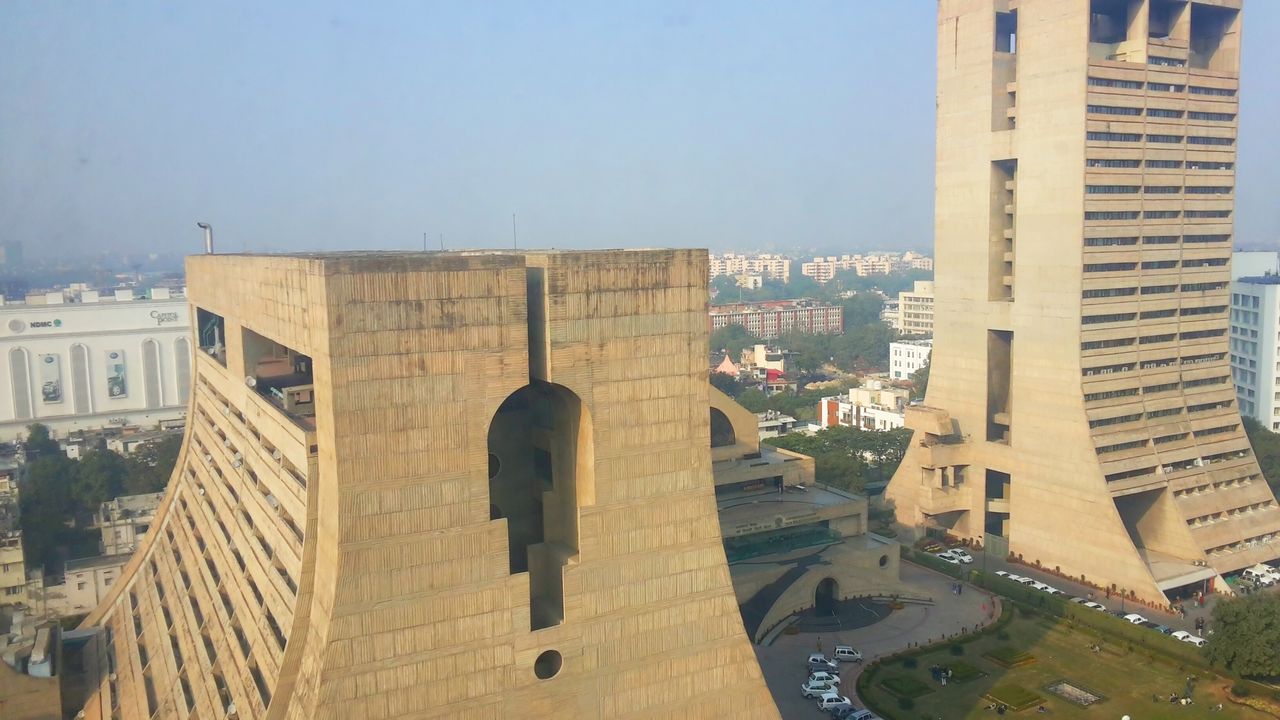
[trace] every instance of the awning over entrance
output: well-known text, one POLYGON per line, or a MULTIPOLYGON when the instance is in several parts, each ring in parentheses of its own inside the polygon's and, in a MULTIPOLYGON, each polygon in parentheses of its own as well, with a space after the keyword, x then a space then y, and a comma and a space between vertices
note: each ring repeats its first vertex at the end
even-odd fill
POLYGON ((1140 553, 1156 580, 1160 590, 1167 591, 1216 577, 1218 573, 1214 568, 1197 565, 1189 561, 1147 549, 1139 549, 1140 553))

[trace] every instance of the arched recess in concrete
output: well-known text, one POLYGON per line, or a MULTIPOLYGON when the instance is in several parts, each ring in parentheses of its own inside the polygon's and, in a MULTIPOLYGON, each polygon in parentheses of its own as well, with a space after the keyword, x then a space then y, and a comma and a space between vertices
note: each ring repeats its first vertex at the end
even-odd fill
POLYGON ((821 616, 835 614, 839 599, 839 585, 836 579, 831 577, 824 577, 817 585, 814 592, 814 608, 815 614, 821 616))
POLYGON ((736 436, 733 425, 723 411, 711 406, 710 411, 710 443, 712 448, 736 445, 736 436))
POLYGON ((711 412, 710 445, 712 449, 712 461, 742 458, 759 452, 759 440, 758 421, 754 414, 744 408, 715 387, 709 387, 709 401, 711 412), (724 440, 724 427, 717 424, 717 415, 722 418, 732 436, 732 441, 726 444, 717 444, 717 432, 722 433, 719 439, 724 440))
POLYGON ((488 432, 488 450, 491 456, 489 485, 491 514, 507 524, 510 573, 529 573, 532 630, 561 624, 564 616, 563 569, 579 552, 578 508, 594 500, 594 454, 591 414, 578 396, 564 386, 535 380, 506 398, 493 417, 488 432))

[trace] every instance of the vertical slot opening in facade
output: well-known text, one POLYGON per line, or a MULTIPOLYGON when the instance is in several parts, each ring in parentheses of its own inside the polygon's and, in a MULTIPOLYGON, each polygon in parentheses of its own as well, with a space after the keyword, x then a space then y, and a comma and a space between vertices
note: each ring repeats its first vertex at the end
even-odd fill
POLYGON ((242 329, 242 338, 246 383, 260 395, 282 411, 296 423, 308 429, 314 429, 315 403, 311 357, 247 329, 242 329))
POLYGON ((197 307, 196 311, 197 331, 201 351, 219 362, 222 366, 226 367, 226 343, 225 322, 222 316, 197 307))
POLYGON ((1014 297, 1014 264, 1015 248, 1017 160, 1008 159, 993 162, 991 166, 991 196, 988 277, 988 299, 994 301, 1012 301, 1014 297))
POLYGON ((987 441, 1008 444, 1011 438, 1011 350, 1013 333, 1009 331, 989 330, 987 348, 987 441))
POLYGON ((1089 53, 1092 59, 1122 61, 1145 61, 1147 33, 1146 24, 1147 14, 1143 12, 1143 0, 1090 0, 1089 53))
POLYGON ((1184 0, 1151 0, 1150 4, 1148 26, 1148 34, 1149 38, 1160 41, 1171 40, 1176 41, 1180 40, 1184 42, 1189 39, 1189 3, 1184 0))
POLYGON ((993 56, 992 89, 992 131, 1016 129, 1016 93, 1014 84, 1017 78, 1017 10, 1009 12, 995 12, 995 44, 993 56))

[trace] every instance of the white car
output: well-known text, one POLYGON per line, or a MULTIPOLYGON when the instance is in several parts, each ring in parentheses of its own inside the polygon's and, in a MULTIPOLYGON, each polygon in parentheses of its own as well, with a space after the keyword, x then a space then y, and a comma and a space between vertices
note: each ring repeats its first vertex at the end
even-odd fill
POLYGON ((809 684, 816 684, 821 683, 833 686, 837 686, 841 683, 839 676, 825 671, 812 672, 808 680, 809 684))
POLYGON ((836 645, 833 650, 833 659, 839 662, 853 662, 858 663, 862 662, 863 658, 861 653, 851 646, 845 645, 836 645))
POLYGON ((936 554, 935 557, 948 563, 957 565, 961 564, 961 560, 954 555, 952 551, 948 550, 936 554))
POLYGON ((1037 581, 1029 577, 1018 576, 1018 577, 1012 579, 1021 584, 1028 586, 1033 586, 1037 584, 1037 581))
POLYGON ((828 659, 822 653, 813 653, 808 656, 807 666, 810 672, 824 671, 833 673, 838 672, 838 664, 828 659))
POLYGON ((801 688, 803 697, 811 699, 814 698, 820 698, 825 695, 832 694, 833 686, 825 682, 817 682, 810 680, 803 684, 801 688))
POLYGON ((1031 587, 1051 595, 1062 594, 1059 590, 1047 584, 1033 580, 1031 587))
POLYGON ((969 552, 961 548, 954 548, 949 551, 952 555, 954 557, 962 563, 967 564, 971 564, 975 561, 969 552))
POLYGON ((1123 619, 1133 624, 1138 625, 1149 621, 1144 617, 1135 613, 1130 613, 1122 616, 1123 619))
POLYGON ((1198 647, 1202 647, 1207 644, 1207 640, 1197 636, 1187 631, 1183 631, 1179 630, 1170 634, 1170 636, 1181 641, 1190 643, 1198 647))
POLYGON ((850 705, 852 704, 848 697, 842 696, 838 693, 833 691, 822 694, 818 699, 817 704, 820 710, 826 711, 834 707, 844 705, 850 705))
POLYGON ((1081 604, 1085 607, 1090 608, 1099 611, 1106 612, 1107 608, 1103 605, 1094 601, 1086 601, 1081 604))

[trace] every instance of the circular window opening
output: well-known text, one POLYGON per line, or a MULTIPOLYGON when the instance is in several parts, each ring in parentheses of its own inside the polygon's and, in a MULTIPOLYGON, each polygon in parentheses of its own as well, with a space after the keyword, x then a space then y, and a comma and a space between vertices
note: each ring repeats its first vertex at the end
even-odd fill
POLYGON ((558 674, 562 667, 563 661, 561 654, 557 651, 553 650, 549 650, 540 654, 535 661, 534 666, 535 677, 543 680, 552 678, 558 674))
POLYGON ((488 476, 490 480, 494 479, 499 472, 501 465, 499 458, 494 453, 488 453, 488 476))
POLYGON ((889 558, 888 555, 882 555, 879 560, 879 566, 883 568, 887 566, 889 562, 889 558))

